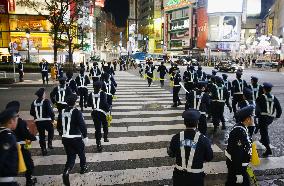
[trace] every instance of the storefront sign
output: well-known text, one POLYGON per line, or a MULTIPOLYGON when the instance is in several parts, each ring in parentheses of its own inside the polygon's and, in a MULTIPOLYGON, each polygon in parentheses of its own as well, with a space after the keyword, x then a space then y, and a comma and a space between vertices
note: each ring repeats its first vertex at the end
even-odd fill
POLYGON ((15 12, 15 8, 16 4, 15 5, 15 0, 8 0, 8 9, 9 13, 14 13, 15 12))
POLYGON ((202 49, 206 48, 206 44, 208 35, 208 18, 206 8, 201 8, 197 9, 197 47, 201 49, 202 49))
POLYGON ((169 1, 165 1, 164 6, 165 6, 165 10, 173 9, 189 5, 195 2, 195 0, 167 0, 169 1))
POLYGON ((268 22, 268 35, 272 35, 273 33, 273 19, 269 19, 268 22))
POLYGON ((168 14, 165 14, 165 18, 164 29, 164 45, 167 46, 168 44, 168 16, 169 18, 168 14))

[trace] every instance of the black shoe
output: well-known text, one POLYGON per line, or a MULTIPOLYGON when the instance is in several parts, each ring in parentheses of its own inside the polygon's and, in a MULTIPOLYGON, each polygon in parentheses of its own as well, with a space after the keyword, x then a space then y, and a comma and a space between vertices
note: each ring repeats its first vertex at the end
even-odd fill
POLYGON ((87 108, 88 107, 87 104, 84 104, 84 107, 87 108))
POLYGON ((180 102, 178 102, 178 106, 182 105, 182 103, 180 102))
POLYGON ((218 126, 214 126, 214 128, 213 132, 216 133, 218 128, 218 126))
POLYGON ((87 172, 88 168, 86 165, 82 167, 80 171, 80 174, 83 174, 87 172))
POLYGON ((69 175, 69 173, 65 174, 64 172, 63 177, 63 184, 66 186, 70 186, 69 175))
POLYGON ((42 156, 47 156, 47 149, 42 149, 42 156))
POLYGON ((177 106, 177 104, 175 103, 171 106, 174 108, 178 107, 177 106))
POLYGON ((271 155, 272 155, 272 151, 269 149, 265 151, 262 155, 265 159, 266 158, 271 155))
POLYGON ((109 139, 108 138, 104 138, 104 142, 109 142, 109 139))
POLYGON ((102 152, 102 148, 101 144, 98 144, 97 146, 97 150, 98 152, 102 152))
POLYGON ((222 125, 222 129, 221 127, 222 130, 226 130, 226 127, 224 122, 222 125))
POLYGON ((30 179, 26 180, 26 186, 35 186, 35 185, 37 182, 37 178, 33 177, 30 179))
POLYGON ((49 149, 54 149, 54 146, 53 148, 52 143, 48 144, 48 146, 49 149))

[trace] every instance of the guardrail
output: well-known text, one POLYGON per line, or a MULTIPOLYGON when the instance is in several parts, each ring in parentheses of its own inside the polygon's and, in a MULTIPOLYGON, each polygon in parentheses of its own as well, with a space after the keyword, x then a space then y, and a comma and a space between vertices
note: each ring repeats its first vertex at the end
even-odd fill
POLYGON ((0 71, 0 74, 3 74, 4 76, 5 79, 7 77, 6 72, 7 71, 0 71))

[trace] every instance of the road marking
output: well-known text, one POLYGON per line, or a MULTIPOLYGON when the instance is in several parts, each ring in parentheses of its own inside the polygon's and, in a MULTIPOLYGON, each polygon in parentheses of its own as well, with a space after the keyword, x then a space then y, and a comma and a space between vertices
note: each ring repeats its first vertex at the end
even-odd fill
POLYGON ((7 90, 11 88, 5 87, 0 87, 0 90, 7 90))
MULTIPOLYGON (((179 115, 184 111, 180 110, 169 110, 155 111, 157 110, 150 111, 142 110, 140 111, 133 111, 117 112, 112 112, 112 116, 127 116, 146 115, 150 114, 148 115, 160 115, 175 114, 179 114, 179 115)), ((83 113, 83 116, 91 116, 91 113, 83 113)))

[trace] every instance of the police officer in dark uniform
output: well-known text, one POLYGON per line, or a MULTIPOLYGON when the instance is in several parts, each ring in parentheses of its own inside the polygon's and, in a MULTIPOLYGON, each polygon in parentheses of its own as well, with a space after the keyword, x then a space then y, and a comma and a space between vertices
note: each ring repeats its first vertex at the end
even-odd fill
POLYGON ((204 72, 203 74, 202 67, 200 66, 198 66, 198 70, 196 72, 197 80, 200 81, 205 81, 206 75, 204 78, 204 72))
POLYGON ((63 174, 63 182, 65 186, 70 186, 69 177, 70 172, 73 168, 75 164, 76 156, 78 154, 80 161, 80 174, 84 174, 87 170, 86 161, 85 150, 85 146, 88 141, 87 132, 87 128, 82 114, 75 106, 77 98, 77 94, 72 94, 67 96, 66 100, 68 107, 62 111, 62 125, 58 127, 61 132, 62 136, 62 143, 64 147, 67 156, 67 160, 65 166, 63 174))
POLYGON ((107 101, 107 94, 101 90, 102 86, 102 82, 98 81, 94 84, 94 92, 89 94, 88 101, 88 106, 93 108, 92 115, 92 117, 94 122, 95 128, 95 135, 98 153, 102 151, 101 140, 102 136, 101 131, 101 127, 103 127, 104 135, 104 142, 109 142, 108 137, 108 123, 106 117, 107 113, 110 111, 110 107, 107 101))
POLYGON ((254 107, 252 106, 248 106, 241 109, 236 112, 235 117, 239 121, 233 128, 229 135, 228 144, 225 154, 227 158, 226 162, 228 170, 227 180, 226 182, 226 186, 233 186, 238 185, 249 186, 250 184, 249 176, 247 172, 247 167, 249 164, 251 157, 251 147, 252 143, 248 133, 247 127, 252 125, 253 121, 254 107))
POLYGON ((73 94, 77 94, 78 96, 78 91, 76 82, 73 78, 73 72, 69 71, 67 71, 66 74, 67 80, 66 78, 66 82, 67 88, 68 86, 71 90, 73 94))
POLYGON ((200 112, 194 109, 191 109, 184 111, 182 116, 184 119, 184 123, 187 129, 172 137, 168 151, 169 156, 176 159, 176 165, 173 174, 173 186, 187 186, 191 183, 195 186, 203 186, 205 174, 203 168, 203 163, 211 161, 213 158, 213 151, 210 143, 208 138, 196 131, 196 127, 198 123, 200 116, 200 112))
MULTIPOLYGON (((18 121, 16 129, 13 131, 17 139, 17 143, 21 145, 21 149, 24 160, 27 170, 25 173, 26 181, 26 186, 34 186, 36 182, 36 178, 33 178, 32 176, 34 168, 34 164, 32 159, 31 154, 26 145, 30 145, 31 141, 36 141, 37 139, 34 135, 29 132, 27 124, 22 118, 18 118, 18 121)), ((17 101, 11 101, 6 105, 6 109, 13 108, 14 108, 17 113, 19 113, 20 107, 20 103, 17 101)))
POLYGON ((152 83, 154 77, 154 73, 155 67, 153 65, 153 61, 152 63, 149 59, 148 65, 146 67, 145 72, 147 75, 148 87, 150 87, 152 83))
POLYGON ((86 75, 84 75, 84 70, 82 69, 81 68, 80 73, 76 78, 75 80, 77 84, 79 94, 80 98, 79 104, 81 109, 81 111, 83 111, 83 107, 87 108, 87 102, 88 92, 87 85, 90 84, 90 81, 88 76, 86 75))
POLYGON ((30 114, 30 115, 34 117, 34 120, 36 124, 38 132, 39 132, 39 141, 42 152, 42 155, 45 156, 47 155, 46 143, 45 138, 45 131, 49 132, 48 133, 48 147, 49 149, 53 149, 52 142, 54 135, 54 131, 53 124, 55 119, 55 115, 52 108, 50 101, 46 99, 45 88, 41 88, 34 94, 38 96, 38 99, 34 100, 31 105, 30 114))
POLYGON ((165 76, 168 72, 169 74, 169 72, 164 64, 164 62, 161 62, 161 65, 158 67, 157 72, 161 73, 160 74, 160 81, 161 87, 164 87, 165 76))
POLYGON ((222 74, 223 81, 224 85, 227 89, 231 97, 231 91, 232 85, 230 81, 228 79, 228 75, 226 74, 222 74))
POLYGON ((172 107, 176 107, 180 105, 182 105, 182 104, 179 97, 179 92, 181 88, 181 87, 180 83, 182 79, 181 78, 179 71, 179 70, 177 67, 173 69, 172 76, 171 80, 174 82, 173 89, 173 103, 172 107))
POLYGON ((9 108, 0 113, 0 186, 18 186, 18 185, 14 178, 18 173, 18 152, 16 136, 14 134, 12 130, 15 130, 17 126, 18 121, 18 116, 17 111, 13 108, 9 108))
POLYGON ((207 129, 207 118, 206 118, 208 107, 209 109, 210 101, 210 97, 208 93, 206 92, 206 88, 207 82, 203 81, 199 81, 197 84, 197 88, 189 93, 186 97, 187 102, 186 103, 185 110, 189 109, 189 108, 198 110, 200 113, 200 117, 198 125, 198 129, 201 134, 206 135, 207 129))
POLYGON ((43 84, 45 84, 45 81, 48 85, 49 78, 48 75, 49 77, 48 73, 49 75, 49 64, 44 58, 40 64, 41 71, 42 75, 43 84))
POLYGON ((196 73, 194 67, 195 66, 187 66, 187 71, 185 71, 183 75, 183 79, 185 86, 186 90, 190 92, 192 90, 195 88, 196 77, 196 73))
POLYGON ((232 103, 233 111, 235 114, 237 109, 236 106, 241 100, 242 102, 243 96, 243 89, 248 86, 247 85, 246 81, 242 79, 242 73, 241 71, 237 71, 236 74, 236 78, 232 83, 232 88, 231 92, 233 96, 232 103))
POLYGON ((107 95, 107 101, 110 107, 112 106, 112 102, 114 94, 115 94, 116 90, 114 85, 110 79, 110 75, 108 73, 104 73, 102 76, 102 89, 107 95))
POLYGON ((262 86, 258 84, 258 78, 254 76, 252 76, 251 79, 251 85, 248 86, 252 91, 253 94, 252 95, 253 101, 256 101, 257 98, 263 94, 263 90, 262 86))
POLYGON ((222 130, 224 130, 226 129, 224 116, 224 108, 225 104, 226 104, 230 111, 231 112, 232 112, 232 108, 229 102, 229 94, 227 88, 223 85, 223 81, 221 77, 217 76, 215 76, 215 78, 216 84, 213 85, 211 91, 211 100, 212 100, 211 104, 211 108, 212 120, 214 127, 214 132, 216 132, 219 125, 220 121, 222 122, 222 130))
POLYGON ((95 62, 93 63, 93 67, 91 68, 89 76, 92 78, 93 82, 93 83, 99 80, 100 80, 101 74, 101 72, 98 66, 98 64, 99 63, 95 62))
POLYGON ((72 94, 72 90, 65 84, 66 80, 66 78, 64 77, 59 77, 59 82, 60 84, 56 87, 53 90, 50 94, 50 98, 52 103, 55 105, 58 110, 58 117, 57 124, 60 124, 61 121, 62 111, 64 109, 67 107, 66 98, 68 96, 72 94))
POLYGON ((22 59, 21 59, 18 65, 19 80, 21 82, 23 82, 24 70, 24 66, 22 62, 22 59))
POLYGON ((272 152, 270 146, 270 142, 268 134, 268 129, 269 125, 274 121, 272 120, 276 120, 281 117, 282 113, 282 109, 278 100, 271 92, 273 85, 270 83, 263 83, 263 94, 257 98, 256 103, 256 116, 258 119, 258 125, 261 137, 261 138, 260 142, 266 147, 266 151, 263 153, 263 157, 267 157, 272 154, 272 152))
POLYGON ((85 66, 84 62, 81 62, 80 65, 80 72, 82 69, 85 73, 85 66))

